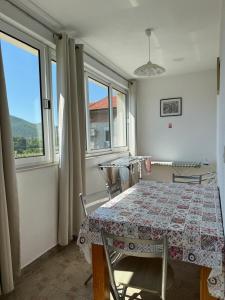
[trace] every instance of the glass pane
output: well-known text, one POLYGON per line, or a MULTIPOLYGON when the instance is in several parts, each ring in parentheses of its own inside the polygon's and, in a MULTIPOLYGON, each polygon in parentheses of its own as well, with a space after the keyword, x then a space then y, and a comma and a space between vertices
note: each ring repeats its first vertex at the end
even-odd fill
POLYGON ((112 97, 113 117, 113 146, 115 147, 119 147, 126 146, 127 143, 126 138, 126 95, 123 93, 114 89, 112 89, 112 97))
POLYGON ((52 86, 53 107, 54 127, 55 145, 55 151, 58 155, 59 151, 59 143, 58 126, 58 107, 57 90, 57 65, 55 61, 51 61, 52 86))
POLYGON ((110 138, 110 129, 109 122, 110 118, 109 107, 109 92, 108 87, 95 80, 88 78, 88 93, 89 97, 88 101, 88 105, 90 120, 90 138, 89 136, 90 144, 90 148, 93 150, 102 149, 106 149, 111 147, 110 138))
POLYGON ((39 59, 39 50, 33 48, 21 42, 2 33, 0 33, 0 39, 1 43, 4 69, 6 84, 8 98, 8 102, 12 129, 14 146, 15 158, 23 158, 27 157, 40 156, 44 155, 43 125, 42 120, 41 97, 39 59))

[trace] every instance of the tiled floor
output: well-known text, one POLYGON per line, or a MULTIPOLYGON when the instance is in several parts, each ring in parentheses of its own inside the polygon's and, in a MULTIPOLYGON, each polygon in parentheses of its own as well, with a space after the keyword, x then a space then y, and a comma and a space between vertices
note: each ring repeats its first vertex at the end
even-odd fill
MULTIPOLYGON (((83 287, 83 283, 90 273, 90 266, 85 261, 77 246, 74 244, 71 245, 54 254, 47 258, 43 259, 28 270, 25 273, 20 279, 14 292, 6 296, 1 296, 0 300, 83 300, 92 300, 91 281, 87 287, 83 287)), ((168 293, 167 300, 199 300, 199 270, 197 266, 178 262, 173 262, 173 266, 175 273, 175 284, 168 293)), ((136 291, 128 290, 130 296, 126 298, 130 300, 139 299, 157 299, 155 298, 149 298, 148 295, 140 293, 134 293, 136 291)))

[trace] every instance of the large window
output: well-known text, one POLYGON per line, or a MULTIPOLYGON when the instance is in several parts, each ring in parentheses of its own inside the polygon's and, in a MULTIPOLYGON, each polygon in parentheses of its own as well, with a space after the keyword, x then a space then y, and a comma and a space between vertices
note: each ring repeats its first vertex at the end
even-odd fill
POLYGON ((56 88, 56 62, 50 60, 50 53, 55 52, 40 42, 12 27, 0 21, 1 29, 5 31, 0 33, 0 38, 5 78, 13 141, 15 158, 18 166, 25 166, 39 163, 52 162, 55 158, 54 154, 58 148, 58 134, 57 136, 58 122, 56 88))
POLYGON ((95 78, 95 77, 91 75, 87 77, 87 148, 88 152, 92 151, 103 150, 109 150, 114 148, 123 147, 127 147, 127 141, 126 110, 127 106, 126 101, 127 97, 126 93, 116 89, 117 88, 112 88, 111 84, 105 83, 105 82, 95 78))
POLYGON ((43 128, 41 102, 42 97, 41 94, 40 69, 40 55, 39 50, 34 48, 4 34, 0 34, 4 68, 6 85, 13 138, 15 157, 18 158, 38 156, 43 156, 45 152, 43 134, 43 128))

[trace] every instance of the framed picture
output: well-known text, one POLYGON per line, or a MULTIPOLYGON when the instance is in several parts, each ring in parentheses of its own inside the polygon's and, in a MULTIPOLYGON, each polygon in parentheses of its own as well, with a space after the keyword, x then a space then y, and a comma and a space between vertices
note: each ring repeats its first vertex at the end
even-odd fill
POLYGON ((178 98, 173 98, 161 99, 160 102, 160 117, 178 116, 181 116, 182 114, 182 98, 180 97, 176 97, 178 98))

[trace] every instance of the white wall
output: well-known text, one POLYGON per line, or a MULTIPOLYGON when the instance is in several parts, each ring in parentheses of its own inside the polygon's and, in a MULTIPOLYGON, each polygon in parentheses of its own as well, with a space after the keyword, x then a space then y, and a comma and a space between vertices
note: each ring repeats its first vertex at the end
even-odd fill
POLYGON ((217 151, 217 161, 218 177, 220 192, 222 210, 223 214, 224 224, 224 230, 225 228, 225 173, 225 163, 224 165, 225 159, 224 155, 225 139, 225 1, 223 1, 222 17, 221 30, 220 53, 221 68, 220 77, 220 93, 218 99, 218 121, 217 126, 218 124, 217 132, 218 136, 217 151))
MULTIPOLYGON (((20 217, 21 247, 21 266, 24 267, 53 247, 57 244, 58 205, 58 165, 51 165, 53 166, 42 167, 40 168, 17 172, 18 189, 19 195, 20 217)), ((97 165, 102 162, 114 159, 123 156, 127 156, 128 152, 117 154, 111 154, 94 157, 90 157, 86 159, 87 188, 87 192, 90 196, 91 202, 106 197, 105 181, 103 174, 98 168, 97 165)), ((94 207, 90 207, 90 211, 102 204, 95 203, 94 207)))
POLYGON ((168 77, 164 77, 152 79, 144 79, 138 81, 137 112, 137 120, 138 154, 152 155, 153 159, 169 161, 174 160, 197 161, 206 159, 210 162, 216 162, 216 71, 212 70, 210 71, 200 72, 168 77), (160 117, 160 98, 183 97, 183 112, 182 116, 174 117, 160 117), (168 128, 168 123, 172 123, 172 128, 168 128))
POLYGON ((18 188, 19 195, 20 217, 21 247, 21 263, 22 267, 28 264, 57 244, 57 233, 58 211, 58 199, 57 195, 58 191, 58 167, 56 165, 49 167, 44 167, 27 171, 17 172, 18 188))

